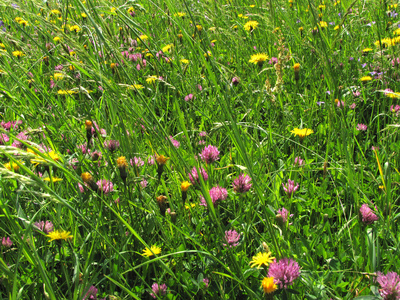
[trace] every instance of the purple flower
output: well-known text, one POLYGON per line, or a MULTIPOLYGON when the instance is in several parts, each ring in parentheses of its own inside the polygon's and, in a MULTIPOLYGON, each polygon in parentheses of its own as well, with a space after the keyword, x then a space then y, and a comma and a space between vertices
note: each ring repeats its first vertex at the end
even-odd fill
POLYGON ((11 237, 3 237, 2 241, 2 245, 5 247, 10 247, 14 244, 13 243, 10 238, 11 237))
POLYGON ((86 147, 86 144, 80 144, 82 145, 77 145, 76 147, 81 150, 83 154, 90 154, 91 150, 86 147))
POLYGON ((361 124, 357 124, 356 129, 359 131, 366 131, 367 129, 367 125, 363 124, 359 123, 361 124))
POLYGON ((282 183, 283 188, 285 192, 289 197, 299 188, 299 184, 297 183, 295 186, 295 182, 289 179, 288 178, 288 182, 289 183, 285 184, 282 183))
POLYGON ((141 188, 144 189, 146 188, 148 183, 147 180, 143 179, 140 183, 141 188))
POLYGON ((101 192, 105 195, 113 191, 113 184, 112 182, 105 179, 97 181, 97 185, 100 192, 101 192))
POLYGON ((355 109, 356 107, 356 103, 354 103, 350 105, 349 108, 351 109, 355 109))
MULTIPOLYGON (((137 157, 132 158, 134 159, 130 159, 130 162, 131 166, 142 167, 144 165, 144 161, 139 157, 139 158, 137 157)), ((153 160, 153 165, 154 163, 154 158, 153 160)))
POLYGON ((379 219, 377 215, 371 210, 367 204, 363 204, 360 209, 361 219, 364 224, 368 225, 373 223, 379 219))
POLYGON ((162 297, 166 295, 167 291, 167 287, 166 284, 158 285, 160 284, 154 283, 153 282, 152 289, 153 293, 150 293, 151 296, 155 299, 156 299, 158 295, 158 297, 162 297))
MULTIPOLYGON (((188 174, 189 179, 193 185, 194 185, 200 182, 198 173, 196 167, 193 167, 191 171, 192 172, 188 174)), ((205 170, 204 168, 200 167, 199 169, 204 181, 207 181, 208 179, 208 175, 205 170)))
POLYGON ((119 148, 120 144, 119 141, 115 140, 108 140, 110 141, 105 141, 104 143, 104 147, 108 149, 110 152, 114 152, 115 151, 119 148))
POLYGON ((361 95, 360 91, 355 90, 357 91, 353 92, 353 96, 356 97, 357 97, 361 95))
POLYGON ((209 285, 209 279, 207 278, 203 278, 203 282, 205 283, 205 289, 207 289, 209 285))
POLYGON ((397 114, 395 115, 398 115, 400 110, 400 105, 394 105, 396 106, 391 105, 390 110, 392 112, 397 114))
POLYGON ((233 190, 237 193, 244 193, 249 191, 252 186, 251 182, 250 184, 251 178, 247 175, 240 174, 233 182, 233 190))
POLYGON ((208 164, 209 164, 217 160, 219 160, 219 152, 217 147, 210 145, 205 147, 200 155, 201 159, 207 163, 208 164))
POLYGON ((207 132, 203 131, 199 133, 200 138, 201 137, 203 137, 207 136, 207 132))
POLYGON ((325 102, 321 101, 319 101, 315 103, 319 106, 321 106, 323 104, 325 104, 325 102))
POLYGON ((388 272, 386 276, 382 272, 377 272, 377 282, 380 284, 381 288, 379 291, 381 296, 385 299, 390 300, 400 299, 400 276, 395 272, 388 272))
POLYGON ((37 221, 39 222, 35 222, 34 225, 36 227, 41 231, 43 231, 46 235, 54 230, 54 226, 52 222, 50 221, 45 221, 47 222, 41 221, 37 221))
POLYGON ((232 84, 236 86, 237 85, 240 83, 240 79, 239 78, 235 76, 235 77, 232 78, 232 84))
POLYGON ((273 57, 269 60, 269 64, 273 64, 274 65, 278 62, 278 58, 274 57, 273 57))
POLYGON ((185 101, 189 102, 188 101, 193 99, 194 98, 193 94, 188 94, 190 95, 185 96, 184 100, 185 98, 185 101))
POLYGON ((97 296, 98 290, 95 286, 92 285, 89 289, 87 293, 85 295, 82 300, 97 300, 97 296))
POLYGON ((202 91, 203 88, 202 87, 199 83, 197 86, 197 87, 199 91, 202 91))
POLYGON ((285 225, 287 221, 289 216, 289 211, 285 208, 281 208, 283 209, 280 209, 276 212, 282 216, 282 220, 285 225))
POLYGON ((169 136, 169 138, 174 147, 179 148, 180 146, 180 142, 176 140, 171 136, 169 136))
POLYGON ((279 262, 275 261, 269 265, 268 277, 274 277, 274 283, 280 286, 281 290, 282 288, 287 289, 300 275, 300 268, 297 262, 293 259, 283 258, 279 262))
POLYGON ((223 244, 223 246, 235 247, 239 244, 238 242, 241 236, 239 233, 234 230, 228 230, 230 231, 225 231, 225 240, 227 243, 228 244, 223 244))
MULTIPOLYGON (((227 198, 228 194, 227 190, 226 189, 219 186, 217 186, 210 189, 209 194, 215 208, 218 205, 219 201, 225 200, 227 198)), ((204 197, 201 197, 200 200, 200 205, 204 206, 208 206, 204 197)))
POLYGON ((302 166, 306 163, 304 161, 301 157, 297 156, 299 157, 295 157, 294 164, 294 166, 302 166))
POLYGON ((91 157, 92 161, 97 161, 102 158, 102 154, 101 152, 96 150, 97 151, 95 151, 91 153, 91 157))
POLYGON ((54 69, 59 71, 63 70, 64 66, 62 64, 55 66, 55 68, 54 69))
POLYGON ((9 141, 9 139, 8 135, 1 133, 0 134, 0 145, 3 145, 9 141))

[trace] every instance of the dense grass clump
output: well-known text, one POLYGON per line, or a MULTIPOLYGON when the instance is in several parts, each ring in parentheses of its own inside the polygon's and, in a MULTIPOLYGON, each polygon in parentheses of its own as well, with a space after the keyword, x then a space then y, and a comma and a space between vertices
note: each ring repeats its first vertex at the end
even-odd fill
POLYGON ((396 2, 340 0, 325 2, 299 0, 279 1, 157 1, 51 0, 2 2, 0 8, 0 245, 0 299, 389 299, 400 299, 399 167, 400 61, 400 21, 396 2))

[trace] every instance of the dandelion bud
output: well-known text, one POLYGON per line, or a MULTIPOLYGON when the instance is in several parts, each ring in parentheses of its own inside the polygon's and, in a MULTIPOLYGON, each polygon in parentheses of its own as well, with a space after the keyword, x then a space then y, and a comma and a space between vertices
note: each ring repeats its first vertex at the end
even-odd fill
POLYGON ((125 157, 123 156, 122 156, 117 159, 117 166, 120 172, 120 176, 124 183, 126 184, 127 173, 126 172, 126 168, 128 165, 128 163, 125 157))
POLYGON ((169 158, 163 155, 157 155, 156 160, 158 167, 157 171, 159 179, 160 177, 161 179, 161 174, 162 176, 164 166, 169 159, 169 158))
POLYGON ((160 210, 160 212, 162 215, 166 215, 165 214, 167 207, 167 202, 165 201, 167 198, 167 197, 163 195, 159 195, 161 196, 156 197, 156 200, 160 210))
POLYGON ((299 75, 300 69, 300 65, 301 64, 297 63, 293 66, 295 78, 296 82, 297 81, 300 79, 299 75))
POLYGON ((281 214, 277 214, 275 218, 277 224, 282 228, 285 226, 285 223, 282 215, 281 214))
POLYGON ((269 253, 270 251, 270 249, 266 242, 263 242, 262 244, 264 251, 264 252, 269 253))
POLYGON ((93 177, 90 173, 86 172, 85 172, 81 174, 81 177, 84 183, 88 184, 90 188, 94 191, 97 191, 98 189, 98 185, 94 182, 93 177))
POLYGON ((175 224, 177 220, 177 216, 176 212, 170 212, 171 222, 175 224))
POLYGON ((186 200, 187 196, 187 191, 191 185, 192 184, 187 181, 185 181, 181 183, 182 198, 183 204, 186 200))
POLYGON ((328 214, 324 214, 323 217, 324 224, 325 223, 329 221, 329 215, 328 214))
POLYGON ((92 122, 90 120, 86 120, 85 123, 86 132, 87 142, 88 146, 87 146, 89 149, 89 145, 92 137, 92 122))

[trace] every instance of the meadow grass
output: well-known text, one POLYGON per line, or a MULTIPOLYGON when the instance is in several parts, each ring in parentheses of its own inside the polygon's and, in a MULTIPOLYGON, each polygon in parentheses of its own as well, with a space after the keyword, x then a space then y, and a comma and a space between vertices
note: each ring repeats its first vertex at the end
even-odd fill
POLYGON ((0 4, 0 177, 0 299, 400 299, 399 254, 399 136, 400 25, 397 3, 389 1, 322 1, 290 0, 166 1, 114 0, 22 1, 12 2, 5 0, 0 4))

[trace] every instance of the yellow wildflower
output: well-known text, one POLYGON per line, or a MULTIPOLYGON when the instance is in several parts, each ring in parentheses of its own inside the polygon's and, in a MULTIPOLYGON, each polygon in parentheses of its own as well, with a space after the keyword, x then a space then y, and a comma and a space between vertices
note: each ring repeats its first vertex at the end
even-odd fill
POLYGON ((259 24, 257 21, 249 21, 244 25, 244 29, 247 31, 251 31, 257 28, 259 24))
POLYGON ((46 237, 50 238, 49 242, 51 242, 55 240, 66 240, 71 238, 73 237, 70 233, 72 232, 66 231, 57 230, 50 232, 46 237))
POLYGON ((315 132, 311 129, 305 128, 301 129, 297 128, 295 128, 290 132, 296 135, 294 136, 298 136, 302 139, 307 136, 312 134, 315 132))
POLYGON ((262 287, 265 294, 268 294, 272 293, 277 290, 277 286, 274 282, 274 277, 265 277, 262 281, 261 287, 262 287))
POLYGON ((150 249, 146 247, 143 251, 144 253, 142 255, 147 257, 151 257, 151 256, 160 254, 161 252, 161 248, 155 245, 152 245, 150 248, 150 249))
POLYGON ((261 65, 270 57, 264 53, 258 53, 260 54, 256 54, 252 55, 250 60, 248 61, 251 63, 261 65))
POLYGON ((272 262, 274 261, 275 257, 272 257, 271 254, 273 253, 269 252, 260 252, 251 258, 254 260, 250 261, 250 267, 252 268, 256 266, 258 270, 262 265, 267 266, 272 262))

